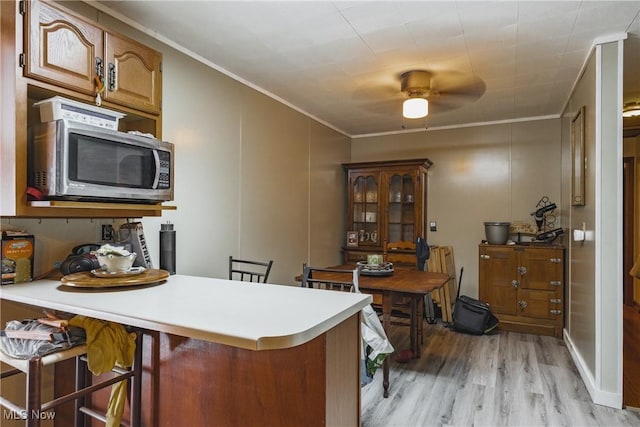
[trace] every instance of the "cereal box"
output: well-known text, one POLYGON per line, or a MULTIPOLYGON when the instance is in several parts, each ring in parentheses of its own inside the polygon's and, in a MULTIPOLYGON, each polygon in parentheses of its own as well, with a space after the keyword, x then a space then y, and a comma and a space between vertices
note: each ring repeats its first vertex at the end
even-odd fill
POLYGON ((32 280, 33 274, 34 246, 34 236, 22 231, 2 231, 0 259, 1 263, 1 285, 16 283, 27 282, 32 280))

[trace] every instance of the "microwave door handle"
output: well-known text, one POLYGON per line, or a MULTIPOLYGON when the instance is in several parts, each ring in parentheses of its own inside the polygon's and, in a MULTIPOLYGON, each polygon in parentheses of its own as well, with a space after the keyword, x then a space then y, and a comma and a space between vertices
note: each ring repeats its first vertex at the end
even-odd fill
POLYGON ((153 154, 155 163, 155 178, 152 187, 153 189, 157 189, 159 184, 160 176, 160 160, 159 155, 157 150, 152 150, 153 154))

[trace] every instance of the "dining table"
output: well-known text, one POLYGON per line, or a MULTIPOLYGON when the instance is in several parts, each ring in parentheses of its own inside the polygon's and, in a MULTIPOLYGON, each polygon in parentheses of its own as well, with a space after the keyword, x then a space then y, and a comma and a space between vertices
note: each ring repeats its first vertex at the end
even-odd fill
MULTIPOLYGON (((363 269, 359 270, 358 287, 361 292, 373 295, 375 300, 376 295, 381 296, 382 304, 382 323, 384 331, 388 335, 390 330, 391 322, 392 303, 394 299, 403 297, 410 299, 410 336, 411 348, 415 358, 420 358, 420 346, 418 334, 418 322, 422 321, 419 308, 419 303, 427 295, 435 292, 442 293, 450 278, 450 274, 439 272, 422 271, 415 268, 393 268, 391 272, 383 272, 377 271, 373 274, 369 274, 363 269)), ((383 364, 383 396, 388 398, 389 382, 389 357, 385 357, 383 364)), ((355 262, 346 264, 336 265, 327 268, 331 269, 352 270, 359 268, 355 262)), ((331 279, 331 273, 321 272, 313 277, 331 279)))

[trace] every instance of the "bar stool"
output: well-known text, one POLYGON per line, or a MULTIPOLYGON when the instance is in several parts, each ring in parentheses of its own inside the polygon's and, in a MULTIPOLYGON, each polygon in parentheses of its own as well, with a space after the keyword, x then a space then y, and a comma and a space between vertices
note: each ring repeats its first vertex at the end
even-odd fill
POLYGON ((26 360, 14 358, 0 352, 0 360, 14 368, 0 373, 0 380, 22 373, 26 373, 26 406, 22 407, 0 395, 0 405, 14 412, 16 416, 26 420, 26 427, 35 427, 40 426, 40 420, 46 418, 43 414, 67 402, 75 401, 75 427, 85 426, 85 415, 106 423, 106 415, 87 406, 87 398, 97 391, 124 380, 130 379, 130 427, 136 427, 141 425, 141 384, 142 362, 142 331, 134 331, 136 335, 136 346, 133 365, 131 369, 123 369, 116 367, 112 370, 115 376, 100 381, 95 384, 88 385, 90 373, 87 366, 86 352, 87 348, 83 345, 76 346, 40 357, 36 356, 26 360), (74 391, 45 402, 42 401, 41 388, 43 367, 55 364, 70 359, 75 359, 75 384, 74 391))

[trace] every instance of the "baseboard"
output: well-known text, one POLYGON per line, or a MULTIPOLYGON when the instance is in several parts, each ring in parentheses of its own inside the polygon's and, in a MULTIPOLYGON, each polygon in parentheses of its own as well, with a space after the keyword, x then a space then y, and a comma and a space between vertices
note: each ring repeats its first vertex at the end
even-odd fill
POLYGON ((566 329, 564 331, 564 340, 571 356, 577 368, 591 398, 593 403, 617 409, 622 409, 622 394, 598 389, 594 377, 580 354, 576 349, 566 329))

